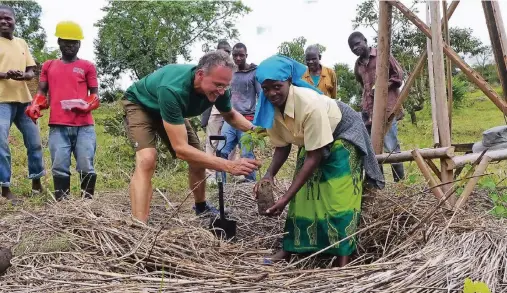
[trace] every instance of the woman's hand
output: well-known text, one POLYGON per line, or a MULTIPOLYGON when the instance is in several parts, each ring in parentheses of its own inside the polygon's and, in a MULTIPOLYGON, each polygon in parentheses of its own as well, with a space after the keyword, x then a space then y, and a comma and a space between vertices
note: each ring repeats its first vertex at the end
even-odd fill
POLYGON ((263 178, 256 183, 253 188, 254 198, 257 199, 257 195, 259 187, 262 182, 270 182, 273 187, 274 185, 274 177, 267 174, 263 177, 263 178))
POLYGON ((291 198, 285 195, 278 199, 278 200, 274 205, 266 210, 266 215, 269 216, 276 216, 280 215, 283 211, 285 207, 289 202, 291 198))

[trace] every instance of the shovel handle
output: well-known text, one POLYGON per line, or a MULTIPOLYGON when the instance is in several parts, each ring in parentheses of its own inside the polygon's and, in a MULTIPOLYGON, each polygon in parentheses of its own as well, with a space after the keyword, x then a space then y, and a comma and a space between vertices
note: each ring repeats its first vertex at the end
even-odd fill
POLYGON ((220 218, 223 220, 225 220, 225 216, 224 199, 224 194, 223 196, 224 191, 223 187, 223 183, 221 180, 218 182, 219 202, 220 218))
MULTIPOLYGON (((224 196, 223 193, 224 193, 222 176, 224 175, 223 172, 217 172, 218 186, 219 197, 219 201, 220 219, 225 220, 224 196), (219 179, 218 175, 221 175, 219 179)), ((222 135, 210 135, 209 137, 210 143, 213 147, 212 141, 224 141, 224 143, 220 149, 218 149, 218 144, 216 150, 215 148, 216 153, 217 154, 215 155, 220 157, 220 153, 226 143, 226 137, 222 135)))

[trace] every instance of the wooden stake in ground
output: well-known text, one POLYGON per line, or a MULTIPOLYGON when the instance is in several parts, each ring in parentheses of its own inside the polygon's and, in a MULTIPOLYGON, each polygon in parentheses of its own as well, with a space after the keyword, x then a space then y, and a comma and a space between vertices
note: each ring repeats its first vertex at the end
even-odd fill
MULTIPOLYGON (((438 129, 436 104, 435 91, 434 79, 433 62, 433 58, 431 46, 432 46, 430 38, 427 38, 427 51, 431 53, 428 56, 428 73, 429 83, 430 99, 431 105, 432 121, 433 137, 435 145, 439 145, 439 134, 438 129)), ((429 12, 429 4, 430 3, 426 2, 426 16, 427 24, 429 25, 431 24, 431 20, 429 12)))
MULTIPOLYGON (((426 180, 431 190, 434 194, 438 200, 440 200, 444 199, 444 193, 440 187, 439 188, 438 183, 432 175, 430 169, 417 149, 416 149, 412 151, 412 153, 413 157, 418 166, 426 180)), ((448 208, 452 208, 452 204, 451 206, 447 200, 445 204, 448 208)), ((451 199, 448 200, 451 201, 451 199)))
POLYGON ((464 189, 460 197, 455 206, 455 209, 458 210, 464 205, 472 192, 475 186, 480 178, 481 175, 483 175, 489 164, 491 160, 487 155, 485 155, 477 167, 474 173, 472 178, 469 180, 464 189))
POLYGON ((373 148, 376 154, 380 154, 383 152, 384 136, 387 119, 387 115, 386 111, 387 107, 389 71, 389 58, 390 54, 392 9, 391 5, 384 1, 379 1, 379 22, 376 72, 376 76, 374 98, 374 105, 372 121, 372 130, 371 132, 373 148))
POLYGON ((491 45, 494 56, 500 82, 502 86, 505 99, 507 96, 507 65, 506 61, 507 55, 507 38, 505 34, 505 30, 498 3, 495 1, 482 1, 483 8, 491 42, 491 45))
MULTIPOLYGON (((452 80, 452 63, 449 57, 446 57, 446 68, 447 88, 448 106, 449 128, 449 132, 452 141, 452 116, 453 98, 453 94, 452 87, 453 89, 452 80)), ((450 40, 448 23, 447 10, 447 4, 445 0, 443 0, 442 5, 443 15, 444 39, 447 46, 450 46, 450 40)))
MULTIPOLYGON (((438 2, 434 1, 429 2, 431 21, 432 44, 433 60, 433 64, 435 83, 435 94, 437 110, 437 119, 439 135, 439 142, 442 147, 447 147, 451 146, 449 123, 449 117, 446 91, 444 65, 443 42, 441 29, 440 12, 440 7, 438 2)), ((453 172, 446 169, 446 164, 445 160, 441 160, 442 172, 441 171, 442 183, 449 183, 453 181, 453 172)), ((450 184, 442 185, 442 190, 445 194, 451 187, 450 184)))

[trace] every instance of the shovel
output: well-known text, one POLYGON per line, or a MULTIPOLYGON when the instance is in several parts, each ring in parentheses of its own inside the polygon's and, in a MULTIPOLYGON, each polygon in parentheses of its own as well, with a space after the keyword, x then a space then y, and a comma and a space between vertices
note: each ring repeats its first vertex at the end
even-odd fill
MULTIPOLYGON (((228 220, 225 216, 224 202, 223 193, 224 193, 223 186, 223 176, 225 176, 224 172, 220 172, 216 171, 216 178, 218 187, 220 218, 212 218, 210 222, 209 229, 214 233, 217 238, 230 240, 236 236, 236 232, 237 222, 233 220, 228 220)), ((210 139, 210 143, 216 152, 216 156, 220 157, 220 153, 225 145, 226 141, 226 137, 219 135, 212 135, 208 138, 210 139), (213 141, 218 141, 217 148, 213 147, 213 141), (223 141, 222 147, 218 150, 218 146, 220 143, 220 141, 223 141)))

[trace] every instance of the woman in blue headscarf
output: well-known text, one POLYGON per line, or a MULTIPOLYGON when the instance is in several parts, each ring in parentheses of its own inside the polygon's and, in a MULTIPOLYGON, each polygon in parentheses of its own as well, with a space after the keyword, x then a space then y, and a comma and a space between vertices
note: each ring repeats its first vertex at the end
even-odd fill
MULTIPOLYGON (((263 179, 271 182, 287 159, 293 144, 299 147, 294 177, 291 185, 284 195, 266 213, 272 215, 280 214, 289 203, 283 242, 283 249, 270 258, 273 260, 287 259, 291 253, 310 253, 318 251, 334 244, 326 253, 338 256, 338 265, 343 266, 349 262, 349 257, 356 249, 356 240, 355 233, 359 220, 363 187, 363 169, 370 187, 384 188, 384 179, 374 155, 369 137, 360 115, 344 103, 324 96, 321 92, 301 79, 306 70, 306 66, 288 57, 276 55, 265 60, 257 67, 256 78, 262 87, 253 124, 266 128, 271 142, 275 149, 272 161, 263 179)), ((257 193, 258 183, 253 190, 257 193)))

